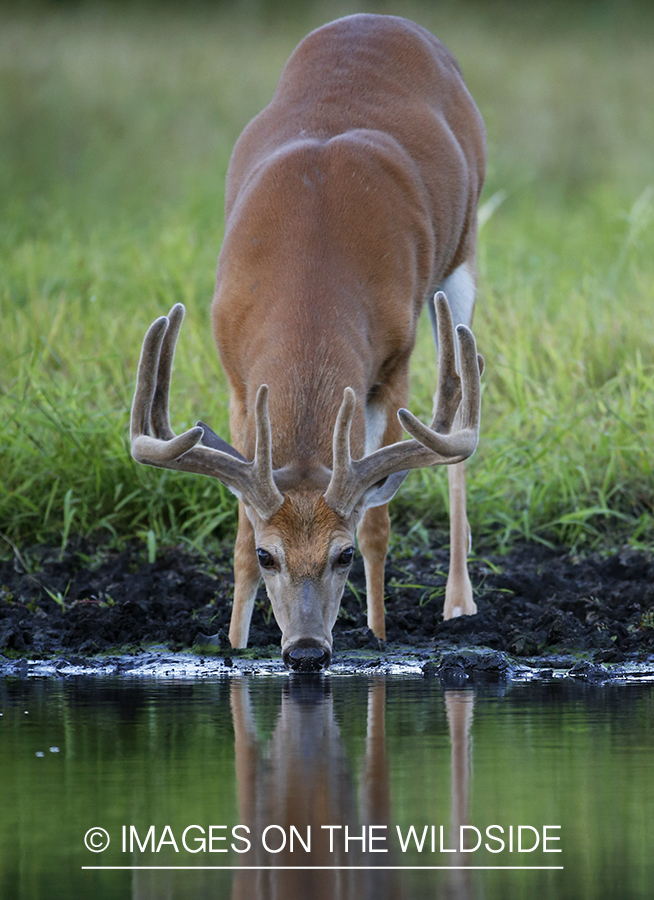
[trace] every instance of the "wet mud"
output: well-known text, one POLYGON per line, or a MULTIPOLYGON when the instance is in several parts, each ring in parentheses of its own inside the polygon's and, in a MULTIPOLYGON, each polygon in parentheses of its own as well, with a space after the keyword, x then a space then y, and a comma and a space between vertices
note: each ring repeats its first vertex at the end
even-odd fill
MULTIPOLYGON (((529 665, 542 669, 566 666, 575 676, 592 679, 626 663, 654 669, 654 557, 628 549, 616 553, 575 558, 565 551, 528 543, 507 555, 473 558, 470 567, 479 615, 443 622, 442 616, 447 560, 446 550, 414 550, 408 558, 392 554, 387 565, 387 642, 379 642, 366 627, 363 565, 357 559, 334 631, 334 667, 349 660, 366 668, 387 666, 390 661, 417 660, 425 677, 436 674, 447 683, 503 678, 516 666, 529 665)), ((141 655, 155 646, 164 653, 190 651, 206 658, 220 658, 226 667, 251 659, 276 661, 281 636, 262 588, 253 615, 248 652, 232 652, 227 637, 232 597, 231 544, 205 556, 180 547, 165 549, 151 563, 142 545, 115 552, 84 544, 62 554, 55 548, 35 548, 0 561, 0 670, 14 670, 20 661, 58 658, 60 663, 111 654, 141 655)))

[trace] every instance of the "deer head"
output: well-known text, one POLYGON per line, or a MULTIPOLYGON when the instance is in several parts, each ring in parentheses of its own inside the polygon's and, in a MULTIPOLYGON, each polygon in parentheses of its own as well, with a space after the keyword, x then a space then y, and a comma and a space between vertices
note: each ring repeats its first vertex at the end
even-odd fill
POLYGON ((217 477, 241 501, 254 530, 257 560, 282 636, 282 655, 288 668, 314 671, 330 664, 333 629, 354 554, 356 526, 368 508, 388 504, 411 469, 456 463, 470 457, 478 445, 482 360, 477 354, 473 332, 462 324, 456 329, 461 375, 457 373, 454 331, 447 299, 441 292, 435 296, 439 347, 438 382, 432 423, 427 427, 405 408, 397 411, 401 424, 413 439, 385 446, 359 459, 351 458, 350 431, 358 400, 352 388, 346 388, 333 430, 332 469, 317 463, 308 468, 292 464, 274 469, 267 384, 258 388, 255 406, 256 447, 253 460, 246 459, 202 422, 178 436, 172 431, 169 416, 169 390, 175 348, 185 309, 177 303, 167 317, 158 318, 148 330, 143 343, 131 416, 131 454, 140 463, 217 477))

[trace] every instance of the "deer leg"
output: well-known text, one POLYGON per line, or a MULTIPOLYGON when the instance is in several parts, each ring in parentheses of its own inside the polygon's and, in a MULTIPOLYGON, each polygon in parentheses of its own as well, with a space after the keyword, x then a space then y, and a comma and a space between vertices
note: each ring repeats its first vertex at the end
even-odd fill
POLYGON ((239 521, 234 553, 234 589, 233 606, 230 624, 229 635, 231 646, 236 649, 246 647, 255 599, 261 576, 255 550, 254 530, 245 512, 243 504, 239 502, 239 521))
POLYGON ((385 562, 390 536, 390 519, 387 505, 368 509, 360 522, 357 532, 357 536, 364 563, 366 582, 367 606, 367 618, 368 626, 379 639, 385 640, 384 577, 385 562))
POLYGON ((470 547, 470 531, 466 511, 466 474, 465 461, 448 467, 449 496, 450 506, 450 561, 443 614, 445 620, 464 615, 473 615, 478 611, 473 598, 472 587, 467 568, 467 558, 470 547))
MULTIPOLYGON (((384 597, 385 563, 390 537, 390 518, 387 504, 367 509, 357 529, 357 537, 363 558, 366 579, 367 613, 368 626, 379 639, 385 640, 385 620, 384 597)), ((371 453, 379 447, 399 441, 402 435, 402 428, 395 414, 396 409, 406 404, 408 389, 408 372, 403 368, 396 373, 393 385, 387 385, 382 393, 366 406, 366 453, 371 453)))
MULTIPOLYGON (((472 588, 467 569, 467 558, 470 548, 470 532, 466 510, 466 471, 465 462, 448 466, 449 503, 450 507, 450 563, 443 614, 445 620, 462 615, 473 615, 478 611, 473 599, 472 588)), ((476 268, 473 258, 458 267, 439 287, 446 295, 451 309, 454 326, 461 323, 470 326, 474 309, 476 285, 476 268)), ((435 343, 438 347, 435 316, 431 304, 429 309, 435 343)), ((453 426, 455 430, 460 420, 458 412, 453 426)))

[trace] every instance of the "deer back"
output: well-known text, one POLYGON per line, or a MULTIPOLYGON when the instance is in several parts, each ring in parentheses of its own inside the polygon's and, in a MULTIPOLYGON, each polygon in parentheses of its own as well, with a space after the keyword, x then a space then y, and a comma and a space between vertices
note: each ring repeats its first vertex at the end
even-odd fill
MULTIPOLYGON (((232 438, 236 447, 250 459, 254 449, 253 403, 260 383, 269 384, 275 468, 315 456, 326 466, 331 465, 332 429, 346 385, 352 386, 358 398, 368 398, 378 389, 405 378, 419 313, 429 293, 464 260, 474 257, 476 206, 483 179, 484 135, 483 122, 466 88, 456 61, 444 45, 420 26, 396 17, 356 15, 332 23, 309 34, 290 56, 270 104, 246 128, 236 144, 228 172, 226 196, 226 233, 218 265, 213 311, 215 339, 232 388, 232 438)), ((353 453, 360 455, 365 447, 364 410, 357 408, 352 428, 353 453)))

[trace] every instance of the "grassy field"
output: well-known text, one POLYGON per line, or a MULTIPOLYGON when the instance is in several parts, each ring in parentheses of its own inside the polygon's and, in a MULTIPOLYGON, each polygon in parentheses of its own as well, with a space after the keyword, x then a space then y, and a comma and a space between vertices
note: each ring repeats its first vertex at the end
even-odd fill
MULTIPOLYGON (((307 29, 362 6, 307 4, 293 15, 272 14, 268 3, 229 6, 21 6, 18 11, 0 7, 0 468, 0 552, 44 542, 64 545, 78 535, 149 541, 150 552, 165 542, 202 544, 235 528, 235 503, 218 482, 136 466, 128 455, 128 413, 142 335, 151 320, 182 300, 188 309, 177 357, 171 417, 180 430, 202 417, 227 436, 227 391, 207 325, 215 262, 222 238, 224 179, 231 148, 241 128, 269 99, 285 59, 307 29)), ((480 290, 474 329, 486 362, 481 446, 470 466, 469 516, 479 549, 499 550, 523 538, 565 543, 578 550, 605 543, 654 546, 654 102, 654 17, 622 3, 516 4, 467 2, 453 4, 370 4, 364 9, 408 15, 430 28, 454 50, 488 126, 489 168, 481 209, 480 290)), ((393 506, 399 534, 414 526, 446 523, 446 473, 413 473, 393 506)), ((424 327, 414 359, 412 409, 427 418, 436 379, 428 328, 424 327)))

